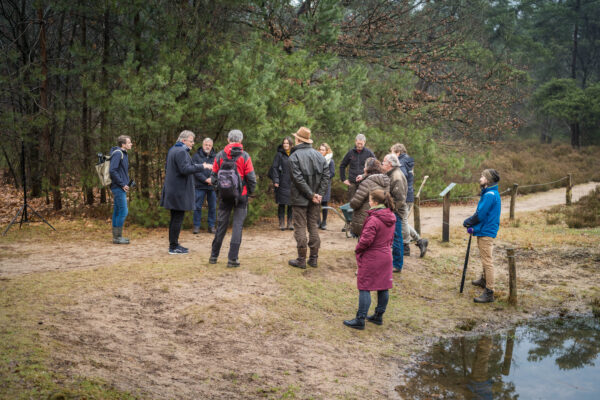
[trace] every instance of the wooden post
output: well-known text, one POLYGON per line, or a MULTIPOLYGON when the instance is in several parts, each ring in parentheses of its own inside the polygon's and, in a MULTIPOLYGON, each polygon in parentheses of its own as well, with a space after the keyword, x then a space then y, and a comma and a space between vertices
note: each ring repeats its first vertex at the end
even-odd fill
POLYGON ((503 363, 501 371, 502 375, 508 376, 510 372, 512 358, 514 345, 514 340, 516 331, 514 328, 507 332, 506 346, 503 363))
POLYGON ((509 297, 508 302, 512 305, 517 305, 517 281, 515 260, 514 255, 515 253, 513 248, 507 248, 507 255, 509 267, 509 297))
POLYGON ((566 205, 571 205, 572 201, 572 174, 569 173, 567 176, 566 195, 566 205))
POLYGON ((514 183, 512 188, 511 191, 511 196, 510 211, 510 215, 509 219, 514 221, 514 216, 516 199, 518 188, 518 184, 514 183))
POLYGON ((414 199, 414 203, 413 207, 414 213, 414 228, 420 236, 421 232, 420 227, 421 229, 420 220, 420 198, 421 197, 417 196, 414 199))
POLYGON ((443 198, 443 217, 442 242, 449 242, 449 227, 450 205, 450 192, 448 191, 449 192, 445 194, 443 198))

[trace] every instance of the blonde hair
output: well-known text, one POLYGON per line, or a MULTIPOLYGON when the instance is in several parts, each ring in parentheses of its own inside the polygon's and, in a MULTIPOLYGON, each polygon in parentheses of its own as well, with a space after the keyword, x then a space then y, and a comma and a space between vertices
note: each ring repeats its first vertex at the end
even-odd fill
POLYGON ((328 154, 332 153, 331 147, 326 143, 324 142, 320 144, 319 148, 321 147, 325 147, 326 149, 326 154, 328 154))
POLYGON ((393 145, 392 144, 390 151, 395 154, 406 154, 407 152, 407 150, 405 146, 401 143, 397 143, 393 145))

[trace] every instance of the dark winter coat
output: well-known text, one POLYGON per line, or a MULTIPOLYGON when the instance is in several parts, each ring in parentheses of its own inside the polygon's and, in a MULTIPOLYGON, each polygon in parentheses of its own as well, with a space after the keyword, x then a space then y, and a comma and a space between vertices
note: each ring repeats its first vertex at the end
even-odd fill
POLYGON ((296 206, 309 206, 315 193, 324 196, 326 192, 329 182, 329 171, 327 162, 323 156, 309 144, 305 143, 301 143, 293 147, 289 160, 291 171, 292 186, 291 189, 291 205, 296 206))
POLYGON ((392 257, 391 248, 394 236, 396 218, 393 212, 387 208, 380 208, 367 211, 368 216, 365 221, 363 231, 355 250, 358 268, 357 277, 357 286, 359 290, 367 290, 371 291, 380 290, 386 290, 393 287, 392 266, 392 257))
POLYGON ((281 204, 290 205, 290 195, 292 183, 291 178, 291 172, 289 162, 289 157, 283 148, 283 145, 279 145, 270 172, 269 176, 272 180, 274 184, 278 184, 280 186, 275 188, 275 200, 277 204, 281 204))
MULTIPOLYGON (((214 186, 206 183, 206 179, 211 178, 212 169, 208 169, 204 168, 203 170, 199 172, 194 174, 195 180, 195 188, 202 190, 214 190, 214 186)), ((213 165, 216 153, 212 148, 208 155, 204 151, 202 147, 197 150, 197 151, 192 158, 193 163, 198 164, 202 164, 207 163, 213 165)))
POLYGON ((333 160, 332 158, 329 162, 329 181, 326 193, 325 194, 322 199, 323 202, 329 202, 331 198, 331 187, 333 179, 335 175, 335 165, 333 160))
POLYGON ((166 174, 160 202, 161 206, 167 209, 184 211, 195 210, 194 174, 203 170, 203 166, 193 163, 189 153, 189 149, 181 142, 177 142, 168 152, 166 166, 166 174))
POLYGON ((346 180, 346 167, 349 167, 348 174, 348 180, 352 183, 356 183, 356 177, 364 172, 365 161, 369 158, 375 156, 371 150, 365 147, 359 153, 356 148, 356 147, 347 152, 342 161, 340 165, 340 178, 342 182, 346 180))
POLYGON ((123 150, 119 147, 115 146, 111 148, 110 153, 111 156, 109 170, 111 181, 110 189, 118 188, 122 188, 128 185, 130 181, 128 173, 129 166, 128 159, 128 154, 126 150, 123 150), (122 153, 123 157, 120 157, 122 153))
POLYGON ((400 167, 394 167, 389 171, 385 174, 390 178, 390 194, 394 200, 395 212, 403 219, 405 212, 404 206, 406 202, 407 190, 407 181, 400 167))
POLYGON ((240 143, 229 143, 225 148, 216 155, 211 176, 211 181, 217 183, 218 177, 218 172, 225 158, 232 159, 237 157, 236 162, 237 171, 241 179, 243 187, 241 195, 246 198, 241 200, 247 200, 247 196, 253 193, 255 190, 257 183, 252 161, 248 153, 243 150, 243 145, 240 143))
POLYGON ((398 159, 401 164, 401 168, 405 175, 406 176, 408 188, 406 200, 407 203, 414 203, 414 159, 405 153, 399 156, 398 159))
POLYGON ((390 188, 390 180, 388 176, 384 174, 375 174, 366 176, 360 183, 356 192, 350 202, 350 206, 353 210, 351 225, 351 232, 360 237, 362 231, 367 212, 370 208, 369 201, 369 195, 372 190, 380 189, 389 192, 390 188))

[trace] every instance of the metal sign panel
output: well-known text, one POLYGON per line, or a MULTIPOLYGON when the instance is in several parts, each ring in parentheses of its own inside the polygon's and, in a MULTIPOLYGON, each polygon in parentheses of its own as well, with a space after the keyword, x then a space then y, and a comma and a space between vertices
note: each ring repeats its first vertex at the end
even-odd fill
POLYGON ((456 183, 451 183, 438 195, 442 197, 445 196, 455 185, 456 187, 456 183))

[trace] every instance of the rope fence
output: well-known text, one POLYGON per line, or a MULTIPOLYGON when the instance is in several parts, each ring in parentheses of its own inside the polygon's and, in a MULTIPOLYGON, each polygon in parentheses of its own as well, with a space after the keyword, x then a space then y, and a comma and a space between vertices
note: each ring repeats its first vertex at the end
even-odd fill
MULTIPOLYGON (((415 197, 414 208, 414 228, 420 235, 420 204, 428 202, 443 202, 442 238, 443 242, 449 242, 449 223, 450 201, 450 192, 454 184, 450 184, 444 191, 440 197, 421 200, 418 195, 415 197)), ((521 189, 540 186, 552 185, 566 180, 566 190, 565 199, 566 205, 571 205, 573 180, 572 182, 572 174, 569 174, 557 180, 545 183, 533 184, 521 186, 521 189)), ((510 204, 510 220, 514 220, 514 215, 519 184, 515 183, 511 187, 498 194, 501 196, 506 195, 510 195, 511 199, 510 204)), ((478 198, 478 196, 462 196, 453 198, 453 200, 462 200, 478 198)))

